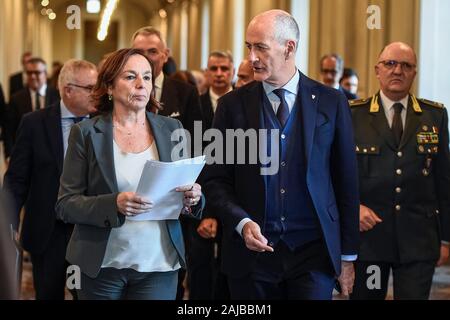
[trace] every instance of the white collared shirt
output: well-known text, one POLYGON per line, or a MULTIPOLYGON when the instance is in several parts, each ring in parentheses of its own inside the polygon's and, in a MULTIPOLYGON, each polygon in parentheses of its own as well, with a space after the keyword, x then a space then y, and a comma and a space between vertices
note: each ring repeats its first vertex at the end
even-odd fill
POLYGON ((162 71, 159 76, 155 78, 155 99, 159 102, 160 102, 162 94, 163 85, 164 81, 164 74, 162 71))
POLYGON ((383 92, 384 91, 380 90, 380 96, 381 100, 387 120, 390 128, 392 127, 393 118, 395 113, 393 106, 396 103, 400 103, 404 106, 403 107, 401 114, 402 124, 403 124, 403 128, 405 128, 407 106, 408 106, 409 95, 405 96, 404 98, 399 101, 393 101, 388 98, 383 92))
MULTIPOLYGON (((289 112, 291 112, 296 100, 298 92, 300 76, 297 68, 294 75, 282 88, 286 90, 285 95, 285 99, 289 109, 289 112)), ((280 104, 280 100, 277 95, 273 93, 274 90, 279 88, 265 82, 263 82, 263 87, 266 94, 271 104, 275 114, 277 113, 278 108, 280 104)))
MULTIPOLYGON (((68 140, 70 132, 71 129, 74 124, 73 118, 74 118, 78 117, 76 116, 70 112, 64 103, 62 99, 60 100, 61 112, 61 126, 63 138, 64 156, 65 157, 67 151, 68 145, 68 140)), ((89 115, 87 115, 86 118, 89 118, 89 115)))
MULTIPOLYGON (((38 90, 40 97, 39 96, 40 101, 40 105, 41 109, 45 108, 46 107, 45 104, 46 96, 47 84, 45 84, 38 90)), ((33 111, 36 111, 36 91, 29 89, 30 95, 31 96, 32 108, 33 111)))
MULTIPOLYGON (((209 91, 210 99, 212 104, 213 112, 215 113, 218 103, 218 99, 222 96, 220 96, 215 93, 214 92, 210 86, 209 91)), ((226 94, 232 91, 233 89, 231 86, 226 93, 224 94, 226 94)))

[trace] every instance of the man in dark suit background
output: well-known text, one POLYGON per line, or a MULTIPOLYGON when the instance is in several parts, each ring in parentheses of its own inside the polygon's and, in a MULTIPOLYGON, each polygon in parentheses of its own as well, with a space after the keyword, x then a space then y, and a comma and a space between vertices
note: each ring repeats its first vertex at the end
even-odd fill
POLYGON ((357 96, 358 91, 359 79, 357 72, 354 69, 350 68, 344 68, 343 74, 340 80, 339 79, 340 87, 354 95, 357 97, 354 99, 358 99, 358 94, 357 96))
POLYGON ((232 83, 235 72, 233 62, 233 58, 230 53, 219 51, 214 51, 209 55, 207 68, 205 74, 209 87, 208 91, 200 97, 203 117, 203 127, 205 130, 212 127, 212 123, 216 109, 217 109, 218 99, 233 90, 232 83))
MULTIPOLYGON (((155 81, 154 86, 155 97, 157 101, 161 103, 162 109, 153 111, 161 115, 177 119, 182 123, 184 129, 188 130, 193 138, 194 132, 194 121, 202 121, 202 116, 199 96, 197 88, 187 83, 172 79, 163 73, 163 65, 168 61, 170 51, 162 37, 161 32, 155 28, 150 26, 146 26, 137 30, 132 37, 132 47, 143 50, 147 57, 153 62, 154 68, 154 76, 155 81)), ((184 272, 179 272, 179 286, 177 295, 177 299, 182 299, 184 294, 182 288, 182 284, 184 277, 184 272)), ((182 218, 183 230, 186 224, 191 223, 186 219, 182 218)), ((193 147, 191 151, 193 153, 197 150, 193 147)), ((201 145, 196 148, 200 149, 201 145)))
MULTIPOLYGON (((213 210, 209 210, 207 205, 203 215, 202 221, 186 220, 188 241, 187 249, 189 298, 194 300, 223 299, 228 299, 229 295, 225 276, 220 271, 220 264, 222 229, 221 224, 218 220, 213 210)), ((205 76, 209 85, 208 91, 200 97, 203 117, 202 128, 205 131, 211 128, 215 112, 217 107, 218 99, 233 90, 232 83, 234 72, 233 58, 230 53, 219 51, 212 51, 209 56, 207 68, 205 72, 205 76)), ((204 170, 199 179, 199 183, 203 184, 204 174, 204 170)))
POLYGON ((343 74, 344 66, 344 61, 341 56, 335 53, 331 53, 323 56, 320 61, 320 71, 322 78, 321 80, 323 84, 336 89, 344 93, 348 100, 356 99, 357 98, 356 94, 351 93, 342 87, 339 82, 343 74))
POLYGON ((148 26, 136 31, 132 38, 132 47, 143 50, 147 56, 154 64, 155 92, 155 99, 162 104, 162 110, 158 110, 158 114, 178 119, 189 132, 193 135, 194 121, 201 121, 202 119, 200 103, 198 93, 195 87, 183 82, 171 79, 162 72, 164 64, 168 61, 169 51, 161 35, 160 31, 152 27, 148 26))
POLYGON ((331 299, 337 276, 344 295, 352 291, 354 271, 352 261, 356 259, 358 244, 358 195, 356 162, 350 112, 346 97, 341 93, 311 80, 298 71, 295 61, 299 38, 298 25, 292 16, 282 10, 271 10, 256 16, 249 24, 246 36, 246 45, 249 50, 249 58, 253 65, 255 81, 220 98, 213 124, 225 136, 226 129, 262 130, 256 146, 251 144, 252 139, 246 139, 245 146, 224 150, 224 160, 228 157, 227 150, 235 150, 232 164, 213 164, 207 167, 205 191, 208 204, 224 223, 223 236, 223 269, 228 277, 232 299, 331 299), (266 168, 261 158, 255 165, 248 159, 261 153, 271 155, 273 168, 266 168), (237 164, 237 157, 250 150, 258 153, 244 154, 245 164, 237 164), (263 138, 281 133, 275 140, 263 138), (270 154, 273 145, 280 149, 270 154))
POLYGON ((47 85, 47 66, 44 60, 40 58, 30 58, 25 65, 25 68, 27 83, 26 87, 18 91, 11 98, 7 110, 7 122, 5 136, 5 154, 7 158, 10 156, 16 137, 16 132, 22 116, 29 112, 42 109, 60 100, 59 94, 57 90, 47 85))
POLYGON ((13 95, 13 94, 19 91, 25 87, 26 80, 25 67, 27 63, 32 57, 32 56, 31 52, 24 52, 22 56, 21 61, 23 69, 22 71, 15 73, 10 76, 9 83, 9 98, 10 100, 13 95))
POLYGON ((358 161, 361 200, 360 213, 361 242, 358 259, 355 265, 356 275, 354 292, 351 299, 385 299, 387 294, 389 274, 392 269, 393 277, 394 299, 428 299, 430 292, 435 266, 443 264, 449 257, 450 225, 450 165, 448 119, 447 112, 442 104, 417 98, 409 92, 416 76, 417 57, 412 48, 404 43, 396 42, 386 46, 379 56, 375 71, 380 84, 380 91, 371 98, 351 102, 358 161))
POLYGON ((17 140, 12 152, 8 169, 5 175, 4 189, 12 195, 15 217, 14 225, 17 231, 19 212, 25 204, 25 214, 23 220, 21 236, 21 242, 24 249, 30 252, 33 266, 33 279, 37 299, 64 299, 65 278, 67 265, 65 259, 66 247, 72 231, 73 226, 67 225, 60 221, 56 220, 55 205, 59 189, 59 180, 62 170, 64 156, 67 149, 68 136, 72 125, 86 117, 95 110, 90 100, 90 93, 96 82, 97 76, 96 66, 86 61, 70 60, 64 65, 59 78, 59 86, 62 99, 49 107, 29 113, 23 117, 17 133, 17 140))

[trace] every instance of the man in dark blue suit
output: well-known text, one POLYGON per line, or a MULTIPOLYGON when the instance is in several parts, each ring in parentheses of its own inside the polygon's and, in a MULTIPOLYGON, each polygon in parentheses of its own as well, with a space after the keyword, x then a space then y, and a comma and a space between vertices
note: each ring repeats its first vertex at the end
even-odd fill
POLYGON ((256 81, 225 95, 219 101, 213 125, 224 134, 227 129, 243 130, 248 133, 260 129, 258 146, 251 145, 251 139, 245 139, 245 148, 226 148, 224 157, 226 164, 213 164, 207 167, 205 192, 209 204, 223 222, 223 245, 222 268, 228 276, 232 299, 331 299, 337 277, 344 294, 349 294, 352 290, 354 275, 353 261, 356 257, 358 246, 358 211, 359 205, 356 164, 350 112, 346 97, 341 93, 311 80, 298 71, 294 61, 299 39, 298 25, 292 16, 282 10, 271 10, 258 15, 251 21, 247 30, 246 41, 256 81), (256 154, 247 152, 253 148, 258 154, 268 154, 276 165, 276 173, 263 171, 265 160, 249 161, 256 154), (236 164, 244 151, 245 164, 236 164), (280 133, 276 139, 263 139, 275 133, 280 133), (274 146, 279 146, 279 151, 272 152, 274 146))
POLYGON ((33 267, 33 281, 37 300, 54 300, 65 299, 65 281, 67 264, 65 258, 67 244, 72 233, 73 226, 57 220, 55 209, 65 154, 68 146, 68 138, 72 126, 96 111, 90 98, 90 93, 97 80, 97 73, 96 66, 84 60, 68 60, 61 71, 59 79, 60 101, 45 108, 24 115, 19 126, 16 143, 13 148, 8 169, 4 179, 4 188, 12 196, 13 214, 13 225, 15 230, 19 230, 19 216, 22 206, 26 207, 22 222, 21 235, 21 246, 30 253, 33 267))

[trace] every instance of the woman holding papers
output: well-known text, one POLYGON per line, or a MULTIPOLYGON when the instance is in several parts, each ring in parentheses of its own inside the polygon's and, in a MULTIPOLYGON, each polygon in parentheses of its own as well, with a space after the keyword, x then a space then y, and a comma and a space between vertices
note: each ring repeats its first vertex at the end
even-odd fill
MULTIPOLYGON (((65 160, 57 206, 58 217, 65 222, 76 224, 67 252, 67 260, 81 269, 81 288, 77 288, 79 299, 175 299, 178 269, 185 265, 183 237, 178 219, 174 220, 137 220, 132 218, 144 213, 151 213, 154 203, 135 192, 145 164, 149 160, 171 162, 171 150, 178 142, 171 141, 172 132, 181 128, 181 123, 173 119, 156 115, 145 110, 159 108, 153 94, 154 83, 152 63, 139 49, 122 49, 110 55, 102 67, 91 97, 97 101, 99 116, 73 126, 70 134, 68 151, 65 160)), ((198 183, 187 186, 177 188, 178 192, 184 193, 182 209, 183 213, 199 218, 205 204, 198 183)))

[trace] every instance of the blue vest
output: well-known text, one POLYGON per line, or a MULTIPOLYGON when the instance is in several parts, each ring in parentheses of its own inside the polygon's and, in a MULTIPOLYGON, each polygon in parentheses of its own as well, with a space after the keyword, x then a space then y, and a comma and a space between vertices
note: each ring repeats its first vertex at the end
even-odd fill
POLYGON ((266 204, 265 221, 263 233, 268 239, 270 244, 274 246, 281 240, 292 250, 311 241, 321 238, 321 229, 315 209, 307 187, 306 178, 306 165, 303 136, 300 99, 297 99, 284 129, 281 126, 264 91, 263 94, 263 112, 261 112, 261 128, 268 130, 267 151, 269 155, 271 149, 270 134, 270 129, 280 129, 279 153, 280 153, 278 174, 264 176, 266 191, 266 204))

